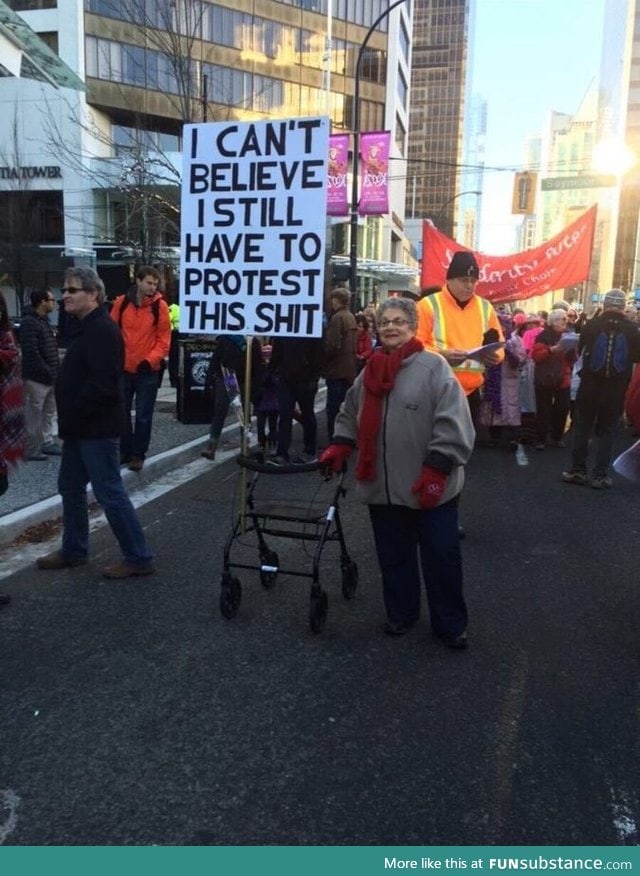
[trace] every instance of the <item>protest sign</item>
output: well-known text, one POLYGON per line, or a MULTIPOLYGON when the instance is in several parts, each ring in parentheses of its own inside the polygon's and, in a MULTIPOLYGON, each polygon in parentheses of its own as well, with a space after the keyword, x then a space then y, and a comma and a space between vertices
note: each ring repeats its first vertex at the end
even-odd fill
POLYGON ((326 117, 250 122, 228 122, 185 125, 181 215, 180 332, 194 334, 260 334, 299 337, 321 337, 322 331, 329 121, 326 117))

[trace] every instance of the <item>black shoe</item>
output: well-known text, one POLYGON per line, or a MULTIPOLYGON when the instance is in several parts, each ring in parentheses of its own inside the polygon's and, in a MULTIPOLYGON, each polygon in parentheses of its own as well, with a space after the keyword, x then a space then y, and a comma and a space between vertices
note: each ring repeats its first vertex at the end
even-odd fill
POLYGON ((289 460, 285 457, 281 455, 276 455, 267 457, 266 463, 268 466, 279 467, 286 466, 290 464, 289 460))
POLYGON ((440 641, 447 647, 456 650, 463 650, 468 648, 468 639, 466 631, 456 636, 450 635, 436 634, 440 641))
POLYGON ((458 528, 458 535, 460 540, 464 539, 466 535, 466 533, 463 527, 459 525, 458 528))
POLYGON ((384 626, 384 631, 387 635, 394 636, 401 636, 410 631, 415 624, 415 621, 408 622, 398 621, 399 622, 387 620, 384 626))
POLYGON ((0 607, 8 604, 11 602, 11 598, 9 595, 5 594, 0 594, 0 607))

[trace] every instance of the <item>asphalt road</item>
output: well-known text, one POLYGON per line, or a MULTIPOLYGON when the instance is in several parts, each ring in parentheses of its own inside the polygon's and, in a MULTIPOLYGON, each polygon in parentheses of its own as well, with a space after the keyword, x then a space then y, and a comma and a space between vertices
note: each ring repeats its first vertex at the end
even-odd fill
MULTIPOLYGON (((402 640, 384 637, 380 588, 366 513, 350 492, 341 504, 348 544, 361 572, 356 599, 343 600, 335 545, 323 551, 322 581, 329 593, 329 614, 323 634, 315 635, 308 628, 309 583, 286 576, 267 592, 252 572, 242 572, 243 599, 236 619, 222 619, 218 605, 223 546, 231 527, 238 469, 231 461, 145 506, 139 511, 158 556, 159 572, 154 578, 110 584, 100 579, 99 568, 118 557, 108 528, 94 534, 92 561, 88 567, 53 574, 27 568, 2 582, 14 601, 0 613, 0 842, 7 844, 106 844, 613 845, 638 843, 640 594, 637 585, 638 488, 618 479, 610 493, 561 484, 557 478, 568 457, 559 449, 536 454, 524 469, 505 451, 482 449, 475 453, 464 498, 466 592, 469 601, 471 649, 450 653, 430 637, 426 618, 402 640)), ((329 503, 330 488, 313 475, 262 477, 259 486, 267 497, 290 496, 329 503)), ((311 558, 296 538, 278 542, 281 561, 310 570, 311 558)), ((251 545, 239 553, 255 562, 251 545)))

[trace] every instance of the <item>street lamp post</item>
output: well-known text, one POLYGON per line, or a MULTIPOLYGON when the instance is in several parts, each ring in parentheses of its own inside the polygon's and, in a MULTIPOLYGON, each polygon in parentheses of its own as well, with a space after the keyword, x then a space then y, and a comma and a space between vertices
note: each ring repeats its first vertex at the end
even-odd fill
POLYGON ((381 22, 397 7, 406 0, 395 0, 387 9, 378 16, 369 29, 359 49, 356 63, 354 87, 353 132, 352 188, 351 195, 350 230, 350 286, 353 302, 355 299, 357 284, 358 232, 358 195, 360 116, 359 109, 361 65, 364 51, 372 34, 381 22))
POLYGON ((600 288, 598 283, 590 277, 583 281, 583 289, 582 302, 583 312, 587 312, 587 307, 590 302, 588 302, 589 290, 589 284, 593 284, 595 287, 597 295, 600 296, 600 288))
POLYGON ((466 190, 468 191, 463 191, 456 194, 450 198, 440 207, 436 216, 432 221, 433 221, 434 226, 438 227, 438 223, 444 214, 444 212, 449 205, 458 198, 467 195, 481 196, 482 192, 480 191, 476 191, 466 190))

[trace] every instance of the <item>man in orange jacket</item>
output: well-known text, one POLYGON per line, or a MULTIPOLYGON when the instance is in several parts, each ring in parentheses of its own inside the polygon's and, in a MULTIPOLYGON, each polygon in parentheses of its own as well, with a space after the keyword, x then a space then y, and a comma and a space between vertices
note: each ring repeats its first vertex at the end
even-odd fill
POLYGON ((445 287, 434 294, 426 296, 417 303, 419 319, 417 337, 427 350, 440 353, 450 364, 466 396, 475 426, 478 417, 485 367, 497 364, 504 359, 504 349, 498 349, 480 353, 477 358, 469 358, 469 352, 492 341, 504 342, 503 332, 493 307, 487 300, 475 294, 475 288, 479 278, 479 268, 473 253, 465 250, 454 253, 447 272, 445 287))
POLYGON ((160 373, 169 350, 171 335, 171 323, 167 304, 157 290, 160 277, 155 268, 142 265, 136 272, 134 285, 127 292, 115 299, 110 316, 120 326, 125 348, 124 387, 126 426, 121 441, 121 461, 128 464, 130 471, 141 471, 150 442, 153 413, 158 390, 160 373), (135 431, 132 426, 131 411, 134 395, 136 404, 135 431))

